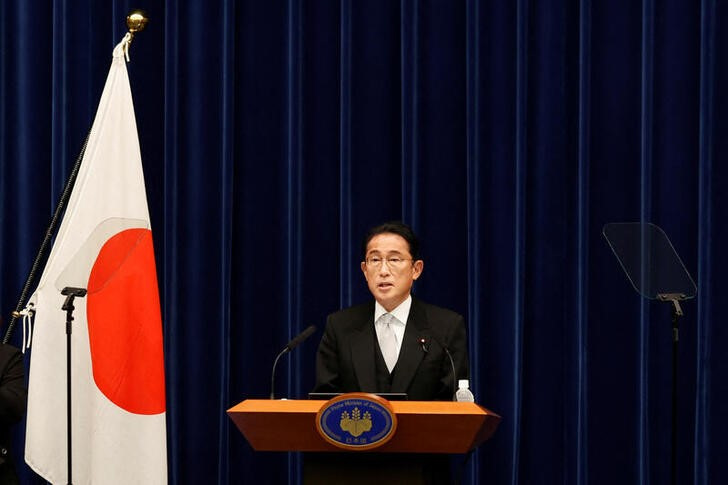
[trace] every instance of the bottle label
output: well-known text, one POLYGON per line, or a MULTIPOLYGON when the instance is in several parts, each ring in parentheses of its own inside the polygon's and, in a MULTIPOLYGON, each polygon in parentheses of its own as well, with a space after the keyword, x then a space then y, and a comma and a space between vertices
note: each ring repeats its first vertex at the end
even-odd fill
POLYGON ((472 392, 468 389, 464 389, 462 388, 457 390, 455 397, 456 399, 455 400, 459 402, 474 402, 474 396, 472 392))

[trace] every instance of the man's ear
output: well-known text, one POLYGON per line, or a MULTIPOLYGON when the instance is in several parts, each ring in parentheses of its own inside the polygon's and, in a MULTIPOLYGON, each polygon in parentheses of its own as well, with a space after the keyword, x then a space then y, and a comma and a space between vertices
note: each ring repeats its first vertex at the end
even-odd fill
POLYGON ((413 262, 413 274, 412 276, 413 280, 417 280, 421 275, 423 271, 424 265, 424 264, 423 260, 417 260, 413 262))
POLYGON ((360 265, 360 267, 364 275, 365 279, 366 280, 368 281, 367 267, 365 261, 362 261, 360 265))

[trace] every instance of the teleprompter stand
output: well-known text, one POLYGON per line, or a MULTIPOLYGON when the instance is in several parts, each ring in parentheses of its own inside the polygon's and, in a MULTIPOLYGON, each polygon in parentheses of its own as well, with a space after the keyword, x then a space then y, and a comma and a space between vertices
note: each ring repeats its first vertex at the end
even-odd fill
POLYGON ((670 303, 672 315, 672 361, 671 420, 671 483, 675 485, 677 481, 678 380, 678 347, 679 337, 678 322, 683 313, 680 302, 695 297, 698 289, 664 231, 656 225, 649 223, 612 223, 604 226, 603 234, 635 290, 645 298, 670 303))

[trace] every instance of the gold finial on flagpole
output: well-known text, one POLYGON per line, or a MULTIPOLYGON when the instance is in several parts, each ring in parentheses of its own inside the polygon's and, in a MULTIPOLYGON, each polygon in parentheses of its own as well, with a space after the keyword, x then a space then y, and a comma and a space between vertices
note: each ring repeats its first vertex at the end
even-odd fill
POLYGON ((133 10, 127 17, 127 25, 132 38, 133 38, 136 33, 143 30, 148 22, 148 18, 146 14, 143 10, 133 10))

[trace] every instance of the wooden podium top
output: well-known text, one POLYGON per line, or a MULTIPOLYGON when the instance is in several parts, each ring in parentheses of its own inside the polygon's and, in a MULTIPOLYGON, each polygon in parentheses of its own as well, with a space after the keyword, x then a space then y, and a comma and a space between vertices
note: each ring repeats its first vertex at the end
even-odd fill
MULTIPOLYGON (((438 401, 391 401, 391 405, 397 418, 397 430, 390 441, 371 452, 465 453, 478 446, 491 437, 500 422, 500 416, 474 403, 438 401)), ((316 428, 316 415, 327 400, 266 400, 248 399, 229 409, 228 414, 253 448, 259 451, 310 451, 349 452, 330 444, 321 437, 316 428)))

